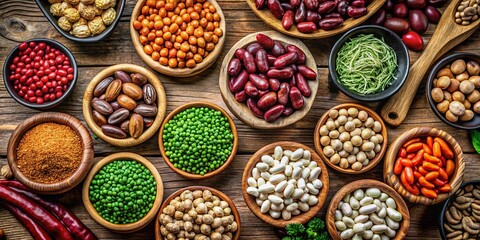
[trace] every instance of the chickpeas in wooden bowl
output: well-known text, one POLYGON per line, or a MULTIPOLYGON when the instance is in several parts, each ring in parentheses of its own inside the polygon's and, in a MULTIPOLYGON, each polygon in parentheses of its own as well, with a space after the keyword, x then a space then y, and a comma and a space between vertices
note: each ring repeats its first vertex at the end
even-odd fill
POLYGON ((225 42, 226 26, 225 18, 219 4, 214 0, 178 0, 174 1, 156 0, 139 0, 133 10, 130 22, 130 33, 135 49, 144 62, 157 71, 163 74, 176 77, 186 77, 198 74, 207 69, 213 64, 221 53, 225 42))

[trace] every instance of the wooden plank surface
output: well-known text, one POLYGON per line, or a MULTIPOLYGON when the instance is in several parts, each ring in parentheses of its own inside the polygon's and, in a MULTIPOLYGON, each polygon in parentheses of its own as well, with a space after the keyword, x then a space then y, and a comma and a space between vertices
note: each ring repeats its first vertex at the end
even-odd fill
MULTIPOLYGON (((284 140, 299 141, 313 148, 313 130, 318 119, 326 110, 340 103, 353 101, 342 94, 329 92, 327 80, 328 55, 333 44, 338 37, 328 39, 304 41, 315 57, 319 70, 320 84, 315 102, 310 112, 304 119, 285 129, 268 131, 252 129, 235 119, 239 135, 239 148, 237 156, 231 166, 221 174, 211 179, 192 182, 181 177, 170 170, 160 157, 156 135, 146 142, 136 147, 124 148, 113 147, 100 140, 94 140, 96 161, 111 153, 122 151, 132 151, 145 156, 153 162, 163 177, 165 188, 165 198, 176 189, 195 184, 214 187, 224 192, 232 198, 240 212, 242 220, 242 239, 277 239, 272 228, 255 217, 246 206, 241 195, 241 174, 246 162, 255 151, 262 146, 275 141, 284 140)), ((66 45, 73 53, 79 66, 79 80, 71 97, 55 110, 71 114, 84 122, 81 107, 83 93, 90 80, 106 66, 122 63, 132 63, 147 67, 136 54, 128 34, 130 16, 136 1, 128 0, 121 21, 111 36, 103 41, 93 44, 79 44, 63 38, 50 24, 32 0, 11 0, 0 3, 0 64, 2 65, 11 49, 21 41, 41 37, 52 38, 66 45)), ((219 68, 226 52, 241 38, 253 32, 271 29, 255 16, 243 0, 223 0, 219 2, 224 12, 227 23, 226 43, 223 53, 211 68, 198 76, 193 77, 194 81, 188 83, 158 74, 165 87, 167 95, 167 112, 186 102, 199 99, 214 102, 225 108, 218 89, 218 80, 219 68)), ((480 170, 479 156, 475 154, 467 132, 449 127, 436 118, 427 103, 423 83, 407 118, 398 128, 389 128, 389 142, 401 133, 415 126, 431 126, 444 129, 455 137, 466 154, 466 164, 465 181, 478 179, 477 174, 480 170)), ((5 89, 2 78, 0 82, 0 164, 6 164, 6 149, 9 136, 19 123, 38 112, 22 106, 11 99, 5 89)), ((110 232, 93 221, 85 210, 81 201, 81 186, 56 198, 69 207, 101 239, 154 239, 153 223, 137 233, 122 235, 110 232)), ((406 239, 439 239, 437 223, 438 206, 428 207, 409 204, 411 217, 411 226, 406 239)), ((331 189, 325 206, 319 214, 324 217, 326 206, 337 190, 347 183, 358 179, 369 178, 382 180, 382 162, 372 170, 359 176, 341 174, 329 169, 331 189)), ((9 239, 31 239, 29 233, 5 210, 0 208, 0 228, 5 230, 9 239)), ((454 50, 480 53, 480 34, 478 32, 454 50)), ((423 38, 428 41, 435 28, 431 25, 423 38)), ((410 52, 412 63, 418 58, 419 53, 410 52)), ((380 104, 373 104, 374 109, 380 104)))

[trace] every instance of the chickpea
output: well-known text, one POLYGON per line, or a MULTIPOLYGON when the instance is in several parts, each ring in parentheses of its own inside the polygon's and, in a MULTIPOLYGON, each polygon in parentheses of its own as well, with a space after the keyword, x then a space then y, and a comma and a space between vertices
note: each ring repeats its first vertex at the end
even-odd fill
POLYGON ((459 87, 461 92, 465 94, 470 94, 474 89, 475 91, 475 86, 473 82, 469 81, 463 81, 461 82, 459 87))
POLYGON ((451 122, 457 122, 458 120, 458 116, 454 115, 450 110, 447 110, 446 115, 445 115, 447 120, 451 122))
POLYGON ((194 60, 196 60, 194 61, 198 63, 202 61, 203 59, 201 55, 197 54, 196 53, 193 57, 194 60))
POLYGON ((168 63, 169 67, 173 68, 177 66, 177 60, 174 58, 170 58, 168 61, 168 63))
POLYGON ((454 92, 459 90, 460 83, 461 82, 456 79, 451 79, 450 85, 449 86, 446 90, 450 92, 454 92))
POLYGON ((200 48, 204 48, 206 45, 205 39, 202 37, 197 37, 197 46, 200 48))
POLYGON ((349 164, 347 159, 345 158, 341 158, 339 165, 340 167, 345 169, 349 168, 349 164))
POLYGON ((463 73, 466 69, 466 64, 464 60, 460 59, 458 59, 451 64, 450 69, 452 73, 457 75, 463 73))
POLYGON ((475 115, 473 111, 471 110, 466 110, 464 115, 463 115, 458 118, 462 121, 471 121, 469 120, 473 119, 474 115, 475 115))
POLYGON ((343 143, 343 149, 347 152, 349 153, 353 151, 353 144, 349 141, 347 141, 343 143))
POLYGON ((330 157, 330 162, 334 163, 332 164, 337 164, 339 163, 341 158, 339 154, 334 154, 334 155, 330 157))
POLYGON ((450 101, 450 102, 454 100, 453 99, 451 93, 447 91, 443 91, 444 95, 444 99, 450 101))
POLYGON ((475 87, 478 88, 480 87, 480 76, 472 76, 469 78, 469 82, 470 80, 473 84, 474 82, 475 87))
POLYGON ((446 113, 448 109, 450 102, 451 101, 445 100, 444 100, 438 104, 437 103, 437 107, 436 105, 438 111, 442 113, 446 113))
POLYGON ((160 64, 165 66, 168 65, 168 60, 169 62, 168 58, 164 57, 160 57, 159 62, 160 64))
POLYGON ((452 98, 454 101, 458 101, 463 102, 465 100, 465 96, 462 92, 458 91, 457 91, 452 94, 452 98))
POLYGON ((436 87, 431 90, 431 96, 433 100, 433 101, 438 102, 439 102, 443 101, 444 97, 443 91, 440 88, 436 87))
POLYGON ((207 43, 205 49, 208 51, 213 51, 213 50, 215 46, 215 44, 211 43, 207 43))
POLYGON ((368 117, 368 113, 362 110, 360 111, 359 111, 358 115, 358 119, 363 122, 364 121, 366 121, 368 117))
POLYGON ((443 89, 445 89, 449 87, 451 81, 449 77, 445 76, 443 76, 439 78, 438 79, 436 83, 436 87, 443 89))
POLYGON ((362 145, 363 141, 363 140, 360 136, 356 135, 357 136, 352 136, 351 140, 350 140, 354 146, 358 146, 362 145))
MULTIPOLYGON (((327 146, 323 148, 323 153, 324 151, 325 156, 330 157, 332 157, 335 153, 335 151, 332 146, 327 146)), ((479 106, 480 108, 480 105, 479 106)))
POLYGON ((469 76, 467 72, 463 72, 465 73, 462 73, 456 76, 455 79, 461 82, 466 80, 469 79, 469 76))
POLYGON ((320 138, 320 142, 322 146, 326 146, 330 144, 330 137, 327 136, 323 136, 320 138))
POLYGON ((451 69, 447 67, 442 69, 437 72, 436 77, 439 78, 443 76, 447 76, 451 79, 455 78, 454 77, 454 76, 451 70, 449 70, 451 69))

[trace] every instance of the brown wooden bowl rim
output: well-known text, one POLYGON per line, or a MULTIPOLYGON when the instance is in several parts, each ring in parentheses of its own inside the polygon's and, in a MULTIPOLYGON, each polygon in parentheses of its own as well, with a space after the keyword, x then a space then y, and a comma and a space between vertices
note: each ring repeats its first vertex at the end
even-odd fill
POLYGON ((118 152, 110 155, 102 159, 94 165, 84 182, 82 190, 82 200, 87 211, 95 221, 106 228, 116 232, 132 232, 140 230, 150 223, 155 217, 161 205, 164 191, 162 178, 155 166, 149 160, 138 154, 129 152, 118 152), (125 224, 116 224, 109 222, 101 217, 90 201, 89 196, 89 187, 92 180, 97 173, 106 165, 117 160, 129 160, 138 162, 147 168, 154 177, 156 182, 156 193, 155 200, 152 207, 145 216, 136 222, 125 224))
POLYGON ((220 28, 222 29, 223 33, 215 47, 213 51, 209 53, 207 57, 201 62, 192 68, 170 68, 170 67, 161 65, 158 61, 154 61, 150 56, 144 53, 143 46, 138 39, 139 35, 138 31, 132 26, 134 22, 140 14, 142 7, 147 0, 139 0, 136 4, 132 12, 129 25, 130 25, 130 35, 135 49, 137 53, 145 63, 155 70, 161 73, 170 76, 177 77, 187 77, 199 74, 200 73, 207 69, 216 62, 216 59, 220 56, 224 46, 227 30, 225 17, 221 8, 217 1, 213 0, 206 0, 216 8, 216 12, 220 15, 220 28))
POLYGON ((233 214, 238 227, 233 237, 233 240, 237 240, 240 238, 241 224, 241 220, 239 212, 234 203, 228 195, 216 189, 210 187, 204 186, 189 186, 180 189, 171 194, 168 198, 164 201, 159 210, 156 218, 155 229, 155 240, 162 240, 164 239, 162 235, 159 230, 160 228, 160 224, 159 220, 164 208, 176 197, 185 191, 188 190, 192 191, 201 190, 203 191, 208 190, 214 195, 227 202, 232 210, 232 214, 233 214))
POLYGON ((228 167, 235 157, 238 147, 238 135, 235 123, 231 117, 224 109, 217 105, 213 103, 205 101, 194 101, 182 105, 173 110, 165 119, 163 123, 160 128, 158 139, 159 148, 163 159, 168 166, 177 173, 186 178, 191 179, 205 179, 216 175, 221 172, 228 167), (231 131, 234 137, 233 142, 231 153, 227 160, 218 168, 214 170, 203 175, 195 174, 187 172, 177 168, 170 162, 169 158, 166 154, 163 142, 163 135, 165 124, 169 122, 174 117, 179 113, 185 110, 194 107, 204 107, 216 110, 221 112, 223 116, 227 117, 230 125, 231 131))
POLYGON ((345 103, 336 106, 326 111, 318 121, 316 127, 315 126, 314 139, 315 149, 325 163, 332 168, 337 171, 342 173, 351 174, 358 174, 366 172, 370 170, 376 166, 381 160, 385 154, 387 150, 388 137, 388 133, 387 128, 382 118, 372 109, 368 107, 359 104, 353 103, 345 103), (334 164, 330 162, 329 158, 326 157, 323 152, 323 148, 320 142, 320 129, 326 122, 329 117, 328 114, 331 110, 336 109, 336 110, 343 109, 347 109, 351 107, 353 107, 367 112, 374 120, 379 121, 382 127, 381 134, 384 139, 382 143, 382 147, 380 152, 376 155, 374 159, 370 161, 368 165, 357 171, 350 168, 348 169, 344 169, 339 166, 334 164))
POLYGON ((298 31, 295 23, 290 30, 286 30, 282 27, 281 20, 274 17, 271 12, 267 8, 260 10, 256 9, 256 5, 254 0, 246 0, 247 4, 255 14, 258 17, 265 23, 277 31, 290 36, 303 39, 320 39, 334 36, 341 33, 345 32, 356 26, 360 25, 368 19, 380 9, 387 0, 381 0, 373 1, 367 6, 368 12, 367 14, 359 18, 348 18, 339 28, 331 30, 327 30, 319 29, 311 33, 302 33, 298 31))
POLYGON ((301 143, 289 141, 279 141, 267 145, 257 150, 247 162, 242 175, 242 194, 246 204, 251 211, 259 218, 263 221, 275 227, 283 228, 290 223, 299 223, 304 224, 314 217, 320 210, 323 206, 328 195, 329 189, 329 180, 328 171, 326 166, 316 152, 311 148, 301 143), (319 202, 314 206, 310 206, 309 211, 300 214, 296 216, 292 216, 291 220, 275 219, 268 214, 264 214, 260 212, 260 207, 255 202, 255 198, 246 192, 248 186, 247 179, 251 176, 251 172, 256 163, 261 162, 261 156, 266 154, 273 153, 273 151, 276 146, 280 146, 285 150, 289 150, 301 148, 311 151, 311 160, 316 162, 321 169, 320 181, 321 179, 323 186, 317 196, 319 202))
POLYGON ((117 64, 106 68, 101 71, 91 80, 86 89, 84 94, 82 107, 83 109, 83 114, 86 122, 89 127, 96 136, 108 143, 115 146, 126 147, 134 146, 142 143, 148 140, 155 134, 162 123, 166 113, 166 94, 163 86, 159 78, 151 71, 143 67, 132 64, 117 64), (122 70, 128 72, 140 73, 146 76, 150 84, 152 84, 156 91, 157 97, 157 105, 158 111, 156 116, 152 125, 144 131, 140 137, 136 139, 132 137, 121 139, 111 137, 104 134, 100 127, 94 122, 92 115, 92 110, 91 101, 93 98, 93 93, 94 89, 98 83, 107 77, 112 75, 116 70, 122 70))
POLYGON ((65 192, 71 189, 80 183, 86 176, 93 164, 94 150, 91 137, 86 127, 79 120, 68 114, 57 112, 43 112, 28 118, 18 125, 10 137, 7 148, 7 160, 10 168, 14 176, 17 180, 37 193, 46 194, 57 194, 65 192), (71 176, 58 182, 49 184, 34 182, 24 175, 18 167, 16 163, 16 151, 19 143, 25 133, 37 125, 50 122, 56 123, 70 127, 80 138, 83 149, 82 154, 82 158, 80 164, 71 176))
POLYGON ((396 235, 393 239, 398 240, 404 239, 408 231, 410 223, 410 216, 408 207, 402 197, 392 188, 386 184, 382 182, 376 180, 370 179, 363 179, 361 180, 353 181, 342 187, 334 196, 330 202, 326 215, 326 219, 327 229, 331 237, 336 240, 341 240, 334 223, 335 222, 334 217, 336 211, 339 203, 345 195, 353 192, 358 189, 364 189, 373 187, 379 189, 383 192, 387 193, 392 199, 394 199, 397 205, 397 209, 396 210, 402 213, 402 220, 399 228, 396 235))
POLYGON ((232 48, 228 51, 223 60, 219 76, 219 87, 222 98, 225 104, 232 113, 240 120, 246 124, 255 128, 262 129, 273 129, 282 128, 291 125, 305 117, 310 110, 315 100, 316 95, 318 91, 319 81, 317 65, 313 56, 306 45, 302 41, 284 35, 274 31, 265 31, 252 33, 244 37, 232 46, 232 48), (264 34, 284 44, 291 44, 295 45, 304 51, 307 60, 305 65, 311 68, 317 75, 317 79, 307 81, 311 89, 311 95, 307 98, 303 97, 305 102, 304 106, 300 109, 295 111, 291 116, 282 116, 274 122, 268 122, 263 119, 256 117, 248 108, 245 103, 237 102, 228 87, 229 76, 226 67, 230 61, 234 56, 234 52, 239 48, 243 48, 249 44, 256 41, 255 36, 258 34, 264 34))
POLYGON ((385 157, 383 173, 384 181, 395 190, 404 198, 413 203, 428 205, 432 205, 443 201, 456 192, 463 181, 463 178, 465 166, 463 151, 457 141, 449 134, 445 131, 440 129, 429 127, 415 127, 401 134, 390 144, 385 157), (455 155, 455 171, 449 183, 453 189, 448 193, 440 193, 436 199, 431 199, 421 195, 416 196, 407 191, 400 182, 399 177, 393 173, 393 165, 400 147, 407 141, 417 136, 426 136, 439 137, 446 141, 452 149, 455 155))

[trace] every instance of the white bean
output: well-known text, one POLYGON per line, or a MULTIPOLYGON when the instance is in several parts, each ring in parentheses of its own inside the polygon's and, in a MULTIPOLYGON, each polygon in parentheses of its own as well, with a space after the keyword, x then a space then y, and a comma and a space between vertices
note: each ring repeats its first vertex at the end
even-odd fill
POLYGON ((256 203, 258 206, 262 206, 262 205, 264 202, 265 201, 258 198, 256 198, 256 203))
POLYGON ((293 199, 291 198, 286 198, 285 200, 284 198, 284 203, 285 205, 289 205, 293 203, 293 199))
POLYGON ((343 203, 344 202, 349 202, 349 200, 351 196, 351 194, 348 194, 346 195, 342 198, 343 203))
POLYGON ((381 225, 385 223, 385 220, 380 218, 379 216, 374 213, 371 213, 369 216, 371 221, 372 221, 373 224, 377 225, 381 225))
POLYGON ((350 239, 353 240, 363 240, 362 236, 360 234, 362 233, 358 233, 354 234, 354 236, 350 239))
POLYGON ((256 180, 258 180, 260 177, 260 172, 257 168, 253 168, 252 171, 252 177, 256 180))
POLYGON ((275 192, 281 192, 285 189, 288 184, 286 180, 284 180, 282 181, 275 186, 275 192))
POLYGON ((280 164, 286 165, 285 166, 289 164, 289 158, 285 156, 283 156, 280 161, 280 164))
POLYGON ((282 211, 284 208, 284 204, 282 203, 280 204, 271 204, 270 209, 274 211, 282 211))
POLYGON ((378 211, 377 215, 381 218, 385 218, 387 214, 386 210, 387 209, 383 207, 379 210, 381 211, 378 211))
POLYGON ((283 219, 288 221, 289 220, 290 220, 292 216, 291 217, 291 212, 284 210, 282 212, 282 217, 283 219))
POLYGON ((375 233, 384 233, 386 230, 387 232, 388 226, 384 225, 386 224, 382 224, 380 225, 375 225, 371 227, 371 230, 375 233))
POLYGON ((352 212, 352 209, 350 205, 345 203, 346 204, 342 204, 341 209, 342 212, 344 216, 351 216, 352 212))
POLYGON ((302 169, 303 167, 303 162, 297 162, 293 163, 293 166, 294 168, 297 167, 302 169))
POLYGON ((261 178, 262 178, 267 181, 270 179, 271 175, 269 172, 262 172, 261 174, 261 178))
POLYGON ((366 230, 364 224, 362 223, 356 223, 353 227, 353 231, 356 233, 360 233, 360 234, 364 232, 366 230))
POLYGON ((343 220, 342 219, 343 215, 341 211, 340 210, 336 210, 334 215, 334 219, 337 221, 343 220))
POLYGON ((274 211, 270 210, 269 213, 270 214, 272 218, 276 219, 280 218, 281 214, 279 211, 274 211))
POLYGON ((375 240, 382 240, 380 235, 378 234, 373 234, 372 238, 370 239, 375 240))
POLYGON ((260 162, 256 164, 256 167, 260 172, 267 171, 269 168, 268 164, 267 164, 263 162, 260 162))
POLYGON ((377 210, 375 211, 379 211, 382 207, 382 202, 378 199, 374 199, 373 205, 374 203, 377 207, 377 210))
POLYGON ((301 214, 301 211, 298 209, 295 210, 291 212, 293 216, 294 215, 295 216, 301 214))
POLYGON ((346 229, 347 229, 347 227, 344 222, 340 221, 336 221, 335 224, 336 228, 338 231, 342 231, 346 229))
MULTIPOLYGON (((317 179, 318 179, 319 176, 321 172, 321 168, 319 167, 315 167, 317 168, 312 169, 310 173, 310 176, 308 178, 309 181, 313 181, 317 179)), ((309 167, 308 169, 310 169, 309 167)))
POLYGON ((365 197, 360 200, 360 204, 361 206, 365 206, 373 203, 373 201, 374 201, 372 197, 365 197))
POLYGON ((273 158, 276 160, 280 160, 282 158, 283 154, 283 150, 280 146, 276 146, 274 150, 274 153, 273 158))
POLYGON ((356 190, 355 190, 353 194, 355 198, 359 201, 363 199, 364 197, 364 193, 362 189, 358 189, 356 190))
POLYGON ((390 238, 384 234, 381 235, 381 240, 390 240, 390 238))
POLYGON ((273 174, 275 175, 271 175, 269 181, 270 182, 273 184, 277 184, 285 180, 286 178, 284 174, 273 174))
POLYGON ((298 203, 292 203, 288 205, 287 204, 286 210, 291 212, 297 209, 298 209, 298 203))
POLYGON ((298 205, 298 209, 302 211, 303 212, 307 212, 310 208, 308 204, 308 203, 299 202, 298 205))
POLYGON ((277 164, 279 165, 276 165, 269 169, 269 172, 273 174, 283 172, 285 169, 285 165, 281 164, 277 164))
POLYGON ((253 195, 251 196, 257 197, 259 196, 259 192, 257 188, 253 187, 248 187, 246 190, 248 194, 253 195))
POLYGON ((251 177, 250 176, 247 180, 248 185, 251 187, 257 187, 257 182, 255 178, 251 177))
POLYGON ((301 148, 299 148, 295 150, 290 157, 290 158, 292 161, 296 161, 302 157, 304 153, 304 150, 301 148))
POLYGON ((397 222, 402 220, 402 214, 396 210, 392 208, 387 208, 387 213, 390 218, 395 221, 397 221, 397 222))
POLYGON ((305 194, 300 197, 300 201, 303 202, 308 202, 308 200, 310 196, 308 193, 306 194, 305 194))
POLYGON ((297 188, 296 190, 295 188, 291 196, 292 199, 297 199, 301 197, 304 193, 304 190, 300 189, 297 188))
POLYGON ((360 204, 358 200, 354 197, 351 197, 350 199, 350 203, 349 201, 351 207, 356 210, 360 208, 360 204))
POLYGON ((388 227, 387 226, 387 231, 386 229, 385 233, 388 237, 392 238, 396 236, 396 231, 388 227))
POLYGON ((317 197, 315 196, 310 195, 307 203, 311 206, 316 205, 318 202, 319 201, 317 197))
POLYGON ((377 198, 381 195, 381 191, 377 188, 370 188, 366 190, 366 195, 372 197, 377 198))
POLYGON ((292 176, 293 168, 291 165, 286 165, 285 170, 284 172, 287 177, 288 177, 292 176))
POLYGON ((302 173, 301 178, 306 179, 308 179, 309 178, 311 169, 309 168, 304 168, 302 171, 302 173))
POLYGON ((294 179, 298 179, 300 178, 302 173, 302 169, 300 167, 296 167, 293 169, 292 178, 294 179))
POLYGON ((283 155, 289 157, 290 158, 293 152, 290 150, 284 150, 283 153, 283 155))
POLYGON ((289 183, 288 183, 286 187, 285 188, 283 193, 286 198, 290 198, 292 195, 294 191, 294 185, 289 183))
POLYGON ((301 179, 298 179, 297 184, 297 188, 304 190, 306 187, 306 183, 304 179, 303 178, 299 178, 301 179))
POLYGON ((259 187, 265 184, 266 183, 265 179, 264 179, 260 177, 261 178, 257 179, 257 186, 259 187))
POLYGON ((306 184, 308 191, 309 189, 309 192, 315 195, 316 195, 320 192, 319 191, 318 189, 314 187, 312 183, 307 183, 307 186, 306 184))
POLYGON ((263 213, 265 213, 269 211, 271 206, 271 202, 269 200, 265 200, 261 206, 261 210, 259 210, 263 213))
POLYGON ((369 219, 368 215, 360 215, 356 217, 355 216, 354 222, 357 223, 364 223, 368 221, 369 219))
POLYGON ((311 161, 307 167, 313 170, 313 169, 317 167, 318 165, 315 161, 311 161))
POLYGON ((377 210, 377 206, 374 204, 368 204, 370 205, 363 206, 359 209, 359 213, 362 214, 363 214, 367 215, 373 213, 377 210))
POLYGON ((296 185, 297 184, 297 180, 293 179, 289 179, 288 182, 289 184, 296 185))
POLYGON ((312 183, 313 186, 317 189, 321 189, 323 186, 323 182, 319 179, 315 179, 312 183))
POLYGON ((363 238, 369 240, 367 239, 372 239, 373 235, 373 232, 370 230, 366 230, 362 235, 363 238))
POLYGON ((306 159, 300 159, 299 162, 302 162, 304 167, 307 167, 307 169, 311 161, 306 159))
POLYGON ((268 196, 268 194, 264 193, 260 193, 258 197, 259 199, 263 200, 267 200, 268 196))
POLYGON ((268 198, 269 201, 270 199, 271 203, 275 204, 279 204, 283 203, 283 199, 275 195, 269 195, 268 198))
POLYGON ((393 220, 389 217, 387 216, 385 219, 386 223, 389 228, 394 229, 394 230, 399 229, 399 222, 393 220))
POLYGON ((275 188, 276 187, 272 184, 268 182, 268 183, 265 184, 259 187, 258 190, 259 193, 273 193, 275 188))
POLYGON ((373 225, 373 222, 369 220, 370 221, 365 222, 364 225, 366 229, 370 229, 373 225))
POLYGON ((340 235, 341 238, 344 239, 350 239, 354 234, 354 233, 353 229, 348 229, 343 231, 342 231, 340 235))
POLYGON ((261 158, 261 161, 271 167, 272 165, 273 167, 274 160, 271 156, 267 155, 263 155, 261 158))
POLYGON ((387 200, 386 198, 386 202, 385 200, 387 206, 390 208, 395 209, 397 208, 396 203, 392 198, 388 198, 387 200))
POLYGON ((352 210, 352 215, 350 217, 353 219, 357 217, 358 215, 359 217, 359 212, 356 210, 352 210))
POLYGON ((345 217, 342 217, 342 221, 347 225, 347 227, 351 228, 353 227, 355 223, 354 223, 353 219, 347 216, 343 216, 345 217))
POLYGON ((379 198, 380 201, 385 202, 389 197, 389 195, 383 192, 382 192, 379 198))
POLYGON ((308 150, 304 150, 303 154, 303 158, 309 160, 311 160, 311 152, 308 150))

